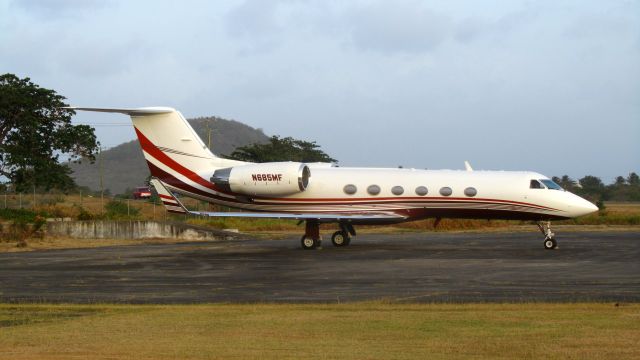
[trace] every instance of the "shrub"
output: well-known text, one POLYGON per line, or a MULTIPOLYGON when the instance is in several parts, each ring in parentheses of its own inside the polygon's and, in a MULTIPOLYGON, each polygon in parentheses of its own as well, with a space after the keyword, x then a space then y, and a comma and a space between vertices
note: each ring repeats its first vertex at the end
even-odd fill
MULTIPOLYGON (((0 209, 0 218, 3 219, 9 220, 26 223, 33 222, 39 213, 33 211, 28 209, 11 209, 5 208, 7 209, 0 209)), ((45 214, 39 214, 44 216, 45 214)))
POLYGON ((110 200, 105 206, 106 214, 105 212, 106 218, 114 220, 129 219, 137 217, 141 211, 139 209, 132 206, 128 206, 126 202, 121 201, 117 200, 110 200))
POLYGON ((92 220, 96 219, 96 216, 93 214, 89 212, 84 208, 80 206, 78 206, 78 212, 77 219, 82 221, 87 220, 92 220))

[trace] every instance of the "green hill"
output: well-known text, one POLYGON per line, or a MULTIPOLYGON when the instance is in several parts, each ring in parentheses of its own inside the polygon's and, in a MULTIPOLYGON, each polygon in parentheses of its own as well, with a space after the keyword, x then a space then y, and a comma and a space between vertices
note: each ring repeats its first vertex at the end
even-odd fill
MULTIPOLYGON (((145 161, 138 141, 134 140, 109 149, 102 152, 102 163, 104 188, 114 194, 124 193, 126 189, 144 185, 144 181, 149 175, 149 171, 145 161)), ((230 154, 236 147, 248 145, 254 143, 263 143, 268 142, 268 138, 262 131, 236 121, 213 117, 190 119, 189 122, 206 144, 208 140, 207 122, 211 133, 211 147, 214 153, 220 155, 230 154)), ((100 169, 98 161, 93 164, 86 163, 78 164, 70 164, 74 179, 79 186, 86 186, 93 190, 100 190, 100 169)))

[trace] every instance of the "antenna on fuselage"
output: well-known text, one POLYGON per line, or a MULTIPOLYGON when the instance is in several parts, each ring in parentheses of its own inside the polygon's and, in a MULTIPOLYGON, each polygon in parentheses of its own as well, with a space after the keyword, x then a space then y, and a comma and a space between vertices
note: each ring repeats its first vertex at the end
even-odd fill
POLYGON ((466 171, 473 171, 473 169, 468 161, 464 161, 464 163, 466 171))

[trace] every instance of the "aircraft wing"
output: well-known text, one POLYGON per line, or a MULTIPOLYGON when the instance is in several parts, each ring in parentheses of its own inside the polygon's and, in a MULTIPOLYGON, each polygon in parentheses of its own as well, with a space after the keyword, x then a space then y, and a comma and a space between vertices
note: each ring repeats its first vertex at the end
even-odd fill
POLYGON ((326 222, 356 220, 400 220, 405 219, 405 217, 391 213, 361 214, 320 213, 280 213, 266 212, 262 213, 258 212, 210 212, 188 211, 189 214, 213 217, 234 217, 257 218, 293 219, 294 220, 318 220, 321 222, 326 222))
POLYGON ((213 217, 233 217, 256 218, 290 219, 297 220, 317 220, 321 222, 336 222, 353 220, 370 221, 383 221, 402 220, 406 217, 393 213, 372 213, 356 214, 350 213, 346 214, 336 213, 289 213, 267 212, 213 212, 191 211, 186 208, 160 180, 152 178, 150 182, 152 186, 156 189, 167 211, 171 213, 184 214, 213 217))

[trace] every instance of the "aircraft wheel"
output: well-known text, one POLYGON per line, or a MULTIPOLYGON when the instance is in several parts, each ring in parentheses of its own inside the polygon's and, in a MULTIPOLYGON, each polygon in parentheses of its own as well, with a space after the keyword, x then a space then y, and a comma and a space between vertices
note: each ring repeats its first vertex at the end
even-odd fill
POLYGON ((308 250, 316 249, 316 248, 320 246, 321 242, 320 240, 316 240, 312 238, 305 235, 303 235, 301 239, 301 244, 303 249, 308 250))
POLYGON ((350 239, 349 234, 343 231, 336 231, 332 236, 331 240, 332 240, 333 245, 337 247, 348 246, 350 242, 350 239))
POLYGON ((555 239, 553 238, 546 238, 544 242, 544 248, 547 250, 556 249, 557 247, 557 243, 555 239))

